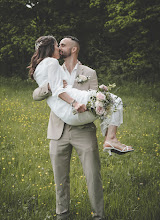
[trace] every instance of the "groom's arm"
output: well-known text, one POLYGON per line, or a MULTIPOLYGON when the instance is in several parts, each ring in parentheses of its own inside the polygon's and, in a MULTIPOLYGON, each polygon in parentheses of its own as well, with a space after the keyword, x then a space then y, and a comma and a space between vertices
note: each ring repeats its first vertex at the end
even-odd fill
POLYGON ((36 101, 40 101, 45 99, 52 95, 51 90, 50 92, 49 87, 47 83, 45 86, 36 88, 33 92, 33 99, 36 101))
MULTIPOLYGON (((52 95, 52 94, 49 84, 44 85, 43 87, 39 87, 34 90, 33 93, 33 99, 36 101, 40 101, 45 99, 52 95)), ((67 83, 64 79, 63 81, 63 88, 66 88, 67 87, 67 83)))

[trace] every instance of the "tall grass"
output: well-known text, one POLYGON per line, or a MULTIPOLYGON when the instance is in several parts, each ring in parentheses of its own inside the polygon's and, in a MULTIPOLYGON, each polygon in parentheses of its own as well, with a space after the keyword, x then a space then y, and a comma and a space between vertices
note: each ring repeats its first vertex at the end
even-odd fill
MULTIPOLYGON (((7 79, 1 78, 1 87, 0 91, 1 99, 1 116, 0 145, 1 149, 0 164, 0 219, 5 220, 40 220, 55 219, 55 189, 52 169, 50 161, 48 148, 49 142, 46 138, 46 134, 49 115, 50 110, 45 101, 39 102, 32 101, 32 91, 36 88, 36 84, 29 81, 22 81, 18 79, 7 79)), ((160 174, 159 170, 160 164, 160 107, 158 86, 152 86, 132 84, 121 86, 115 93, 122 98, 125 106, 124 111, 124 123, 119 129, 117 134, 120 141, 133 146, 135 151, 122 156, 116 155, 110 157, 102 151, 104 137, 102 137, 99 125, 99 120, 95 122, 97 126, 97 133, 101 163, 101 173, 103 182, 105 206, 105 214, 108 220, 124 220, 128 219, 135 220, 155 220, 159 219, 160 209, 160 174)), ((71 198, 70 205, 71 219, 91 219, 91 209, 85 179, 80 162, 74 149, 73 151, 71 165, 71 198)))

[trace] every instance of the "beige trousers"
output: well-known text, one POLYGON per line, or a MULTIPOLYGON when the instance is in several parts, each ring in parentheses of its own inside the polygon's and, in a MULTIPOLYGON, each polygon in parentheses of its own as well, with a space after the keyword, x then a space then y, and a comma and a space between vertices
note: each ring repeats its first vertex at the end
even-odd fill
POLYGON ((56 186, 56 213, 59 214, 69 212, 70 194, 70 181, 69 177, 70 167, 70 162, 72 150, 73 146, 74 146, 76 150, 82 164, 84 173, 86 178, 89 196, 92 207, 95 215, 101 219, 104 214, 104 208, 103 191, 100 170, 100 164, 99 153, 96 135, 96 126, 92 123, 87 127, 83 127, 65 125, 64 130, 62 136, 59 140, 50 140, 50 156, 52 164, 54 175, 54 179, 56 186))

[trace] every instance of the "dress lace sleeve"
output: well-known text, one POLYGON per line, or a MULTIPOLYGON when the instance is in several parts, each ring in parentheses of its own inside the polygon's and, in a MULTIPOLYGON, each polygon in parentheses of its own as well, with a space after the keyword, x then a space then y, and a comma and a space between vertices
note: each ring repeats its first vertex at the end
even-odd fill
POLYGON ((52 92, 52 96, 57 96, 62 93, 65 92, 65 88, 63 88, 63 73, 59 63, 58 60, 57 60, 53 58, 52 57, 48 63, 48 81, 52 92))

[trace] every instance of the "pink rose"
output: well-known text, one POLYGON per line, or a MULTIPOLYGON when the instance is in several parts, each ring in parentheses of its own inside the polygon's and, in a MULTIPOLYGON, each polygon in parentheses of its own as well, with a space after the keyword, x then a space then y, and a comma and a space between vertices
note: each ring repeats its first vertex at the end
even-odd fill
POLYGON ((99 88, 105 90, 103 91, 108 91, 107 85, 106 87, 103 83, 102 85, 99 86, 99 88))
POLYGON ((101 101, 105 100, 105 98, 106 98, 104 94, 100 92, 98 92, 96 98, 97 96, 97 99, 101 101))
POLYGON ((97 106, 96 109, 96 114, 101 116, 102 115, 105 113, 105 109, 103 107, 99 106, 97 106))

